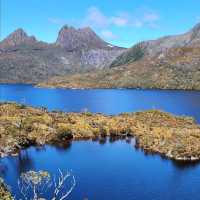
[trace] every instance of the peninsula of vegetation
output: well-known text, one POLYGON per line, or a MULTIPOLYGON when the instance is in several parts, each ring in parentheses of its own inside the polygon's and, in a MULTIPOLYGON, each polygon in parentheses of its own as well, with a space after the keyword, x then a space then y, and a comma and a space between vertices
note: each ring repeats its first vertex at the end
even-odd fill
POLYGON ((53 144, 57 145, 71 140, 92 139, 97 139, 102 140, 107 137, 116 138, 134 137, 136 142, 136 147, 140 148, 148 153, 159 153, 159 154, 174 160, 187 161, 196 161, 200 159, 200 126, 196 124, 192 118, 186 117, 177 117, 170 114, 159 111, 153 110, 142 112, 130 113, 126 113, 114 116, 107 116, 100 114, 94 114, 86 112, 82 113, 49 112, 45 109, 38 109, 13 103, 2 103, 0 106, 0 153, 1 157, 9 155, 14 155, 18 153, 20 149, 35 145, 53 144))

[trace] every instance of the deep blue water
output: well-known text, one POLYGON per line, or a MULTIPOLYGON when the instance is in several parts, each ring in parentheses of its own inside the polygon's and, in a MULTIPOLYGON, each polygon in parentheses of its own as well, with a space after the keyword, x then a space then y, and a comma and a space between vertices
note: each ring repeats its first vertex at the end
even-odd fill
MULTIPOLYGON (((200 164, 184 166, 176 164, 171 161, 163 159, 159 156, 144 155, 144 153, 134 148, 133 144, 129 144, 124 141, 117 141, 113 143, 108 142, 104 144, 99 144, 98 142, 86 141, 73 142, 69 149, 64 149, 48 146, 42 149, 30 148, 27 150, 22 151, 20 156, 11 158, 5 158, 1 160, 1 174, 5 179, 7 184, 11 186, 13 193, 19 198, 18 193, 17 180, 21 172, 32 170, 46 170, 53 174, 58 174, 58 169, 59 167, 62 171, 71 170, 76 178, 77 185, 69 199, 72 200, 82 200, 87 197, 90 200, 163 200, 195 200, 199 199, 200 180, 200 164)), ((47 199, 49 193, 47 193, 47 199)))
POLYGON ((186 91, 164 90, 142 90, 122 89, 123 90, 110 89, 79 90, 61 89, 55 89, 35 88, 31 85, 15 84, 14 85, 8 84, 0 84, 0 101, 14 101, 19 103, 23 103, 37 107, 45 107, 51 110, 58 110, 70 112, 78 112, 82 111, 87 110, 91 112, 100 112, 106 114, 116 114, 124 112, 130 112, 146 110, 151 109, 158 109, 180 115, 184 115, 193 116, 200 123, 200 92, 196 91, 186 91))
MULTIPOLYGON (((33 147, 22 151, 20 155, 16 157, 9 157, 0 160, 0 174, 11 187, 12 191, 19 200, 17 184, 17 180, 22 172, 30 170, 46 170, 53 174, 58 174, 58 168, 64 171, 68 170, 72 170, 76 178, 77 184, 75 189, 69 199, 72 200, 82 200, 87 197, 90 200, 184 200, 198 200, 200 187, 200 164, 186 165, 175 163, 169 160, 163 159, 158 155, 146 155, 141 151, 135 149, 133 144, 125 141, 107 142, 103 144, 91 141, 80 141, 74 142, 66 149, 49 146, 40 149, 33 147)), ((14 101, 27 104, 38 107, 44 106, 51 110, 74 111, 78 112, 86 109, 92 112, 101 112, 107 114, 115 114, 123 112, 129 112, 150 109, 159 109, 177 114, 193 116, 200 122, 200 92, 188 91, 171 91, 149 90, 75 90, 53 89, 44 89, 34 88, 30 85, 12 85, 2 84, 0 87, 0 101, 14 101)))

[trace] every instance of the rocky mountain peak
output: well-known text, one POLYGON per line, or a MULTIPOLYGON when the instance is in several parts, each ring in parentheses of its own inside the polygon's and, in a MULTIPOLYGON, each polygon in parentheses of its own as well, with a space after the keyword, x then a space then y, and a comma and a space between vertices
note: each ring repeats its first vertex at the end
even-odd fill
POLYGON ((18 29, 14 31, 14 32, 10 34, 10 36, 15 37, 25 38, 28 37, 25 31, 21 28, 18 29))
POLYGON ((35 37, 33 36, 28 36, 26 32, 22 29, 20 28, 18 29, 12 33, 5 39, 0 43, 1 46, 4 47, 10 47, 19 45, 24 44, 28 44, 35 43, 36 41, 35 37))
POLYGON ((105 42, 97 36, 95 32, 89 27, 87 27, 79 29, 65 25, 59 32, 58 39, 57 37, 56 45, 60 46, 70 51, 76 50, 80 50, 96 48, 102 48, 107 46, 107 43, 105 42))
POLYGON ((75 31, 76 29, 74 27, 66 25, 65 25, 60 29, 59 34, 59 35, 64 33, 68 31, 75 31))

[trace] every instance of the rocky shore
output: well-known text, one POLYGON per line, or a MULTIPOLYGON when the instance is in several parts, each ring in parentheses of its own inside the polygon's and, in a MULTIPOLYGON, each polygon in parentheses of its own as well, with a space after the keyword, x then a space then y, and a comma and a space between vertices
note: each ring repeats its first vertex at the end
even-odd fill
POLYGON ((136 147, 141 149, 148 153, 158 153, 173 160, 190 161, 195 161, 200 160, 200 127, 191 117, 177 117, 170 114, 159 111, 153 110, 142 112, 130 113, 126 113, 114 116, 107 116, 100 114, 94 114, 86 112, 82 113, 49 112, 44 108, 39 109, 13 103, 2 103, 0 106, 0 156, 3 157, 9 155, 16 155, 20 149, 35 145, 53 144, 57 145, 71 140, 92 139, 102 139, 106 137, 117 138, 121 138, 134 137, 136 141, 136 147))

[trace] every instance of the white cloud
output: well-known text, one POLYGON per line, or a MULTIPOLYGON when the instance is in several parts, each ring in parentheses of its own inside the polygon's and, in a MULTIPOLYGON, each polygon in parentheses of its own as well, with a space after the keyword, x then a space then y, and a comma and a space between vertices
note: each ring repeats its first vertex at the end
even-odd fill
POLYGON ((157 24, 160 18, 160 17, 155 11, 147 9, 141 10, 141 11, 137 13, 138 12, 129 13, 131 12, 122 12, 119 14, 109 16, 104 13, 98 8, 94 6, 89 8, 85 17, 82 24, 84 25, 91 26, 97 28, 104 29, 112 26, 119 27, 132 27, 139 28, 146 27, 153 28, 157 28, 158 26, 157 24))
POLYGON ((121 27, 140 28, 145 27, 154 28, 158 27, 158 22, 160 18, 160 17, 155 11, 146 9, 142 10, 139 11, 141 12, 132 12, 134 13, 128 12, 122 12, 119 14, 109 16, 104 13, 98 8, 94 6, 90 7, 89 7, 87 11, 85 16, 81 19, 77 20, 67 20, 56 18, 49 18, 49 22, 55 24, 59 25, 63 25, 68 23, 71 22, 77 26, 90 26, 90 27, 102 30, 107 29, 111 27, 121 27))
POLYGON ((122 16, 117 16, 115 17, 111 17, 110 19, 111 23, 117 26, 124 27, 122 26, 127 26, 128 24, 128 19, 122 16))
POLYGON ((108 26, 109 24, 109 20, 98 8, 93 6, 88 9, 87 14, 83 20, 82 23, 83 27, 84 25, 89 26, 100 28, 103 28, 108 26))
POLYGON ((149 10, 143 10, 138 13, 134 13, 131 15, 129 17, 130 26, 137 28, 141 28, 145 27, 152 28, 157 28, 159 27, 158 24, 160 17, 155 11, 149 10))
POLYGON ((109 30, 103 30, 101 33, 102 36, 106 39, 112 40, 117 38, 117 37, 114 33, 109 30))
POLYGON ((153 12, 148 12, 144 14, 144 21, 149 22, 153 22, 158 21, 160 17, 159 16, 157 13, 153 12))

